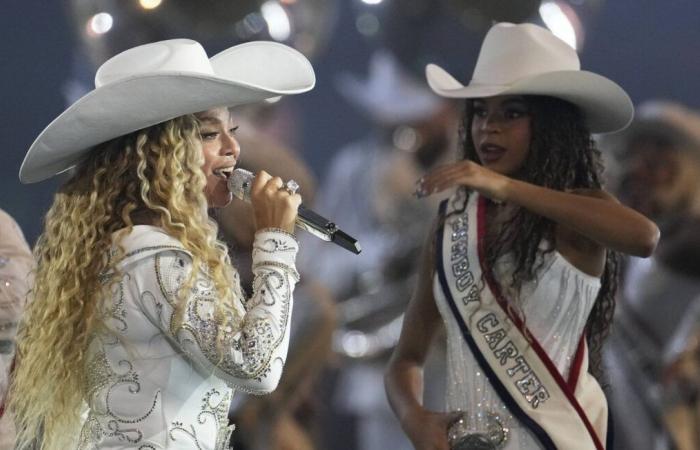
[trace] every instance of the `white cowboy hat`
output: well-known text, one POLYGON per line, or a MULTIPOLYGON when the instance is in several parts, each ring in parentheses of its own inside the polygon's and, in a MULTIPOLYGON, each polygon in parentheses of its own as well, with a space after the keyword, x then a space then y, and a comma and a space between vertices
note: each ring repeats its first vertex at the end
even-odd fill
POLYGON ((175 39, 146 44, 129 49, 109 59, 98 69, 95 79, 95 89, 79 99, 45 128, 30 147, 21 166, 19 176, 23 183, 37 182, 67 170, 80 162, 93 146, 112 139, 162 122, 179 116, 222 106, 227 107, 249 103, 283 95, 298 94, 312 89, 315 83, 314 71, 309 61, 299 52, 282 44, 264 41, 246 43, 229 48, 209 59, 201 45, 195 41, 184 39, 175 39))
POLYGON ((401 67, 395 56, 385 50, 378 50, 371 57, 367 79, 360 79, 356 76, 344 73, 337 78, 337 87, 340 93, 351 103, 366 113, 376 122, 387 125, 409 124, 423 120, 435 114, 440 110, 444 100, 434 94, 425 83, 414 78, 401 67))
POLYGON ((548 30, 533 24, 522 24, 498 23, 491 28, 485 36, 471 81, 466 87, 439 66, 431 64, 426 67, 427 80, 432 89, 440 95, 452 98, 479 98, 503 95, 544 95, 560 98, 578 106, 584 114, 590 131, 594 133, 603 133, 621 130, 631 122, 634 112, 633 104, 624 90, 611 80, 591 72, 580 70, 580 61, 575 50, 548 30))

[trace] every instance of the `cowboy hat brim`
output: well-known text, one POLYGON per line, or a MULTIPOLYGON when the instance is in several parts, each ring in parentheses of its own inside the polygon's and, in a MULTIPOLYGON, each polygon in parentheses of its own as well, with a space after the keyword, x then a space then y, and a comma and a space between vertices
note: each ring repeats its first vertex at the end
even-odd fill
POLYGON ((295 50, 283 45, 270 42, 252 42, 232 47, 210 58, 214 75, 181 71, 136 75, 99 87, 79 99, 45 128, 30 147, 20 169, 20 181, 24 183, 38 182, 69 169, 81 161, 93 146, 132 132, 187 114, 199 112, 215 107, 228 107, 251 103, 274 97, 301 93, 312 89, 315 83, 313 68, 305 57, 295 50))
POLYGON ((608 133, 618 131, 626 127, 633 119, 634 109, 631 99, 621 87, 607 78, 588 71, 554 71, 523 78, 509 85, 487 85, 473 82, 467 86, 463 85, 442 68, 430 63, 426 68, 426 75, 429 86, 439 95, 450 98, 482 98, 503 95, 543 95, 555 97, 568 101, 579 107, 585 116, 587 125, 592 133, 608 133))

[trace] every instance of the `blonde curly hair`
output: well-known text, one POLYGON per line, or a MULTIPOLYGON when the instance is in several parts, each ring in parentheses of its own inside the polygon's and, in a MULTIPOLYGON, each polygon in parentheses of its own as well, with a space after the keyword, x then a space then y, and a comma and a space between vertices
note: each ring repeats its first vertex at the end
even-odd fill
MULTIPOLYGON (((118 138, 97 146, 79 166, 71 179, 59 190, 45 219, 45 229, 34 250, 37 267, 31 298, 18 334, 17 364, 13 377, 8 405, 17 424, 17 448, 66 449, 79 429, 84 403, 86 353, 91 336, 102 324, 99 304, 120 277, 115 277, 106 285, 102 280, 105 273, 118 273, 115 267, 124 253, 118 238, 130 232, 136 222, 155 224, 180 241, 193 257, 192 279, 198 270, 206 270, 216 285, 220 300, 216 314, 220 320, 235 309, 234 302, 239 294, 236 272, 231 268, 226 246, 217 239, 217 225, 207 217, 207 204, 204 192, 206 180, 201 168, 203 161, 198 119, 192 115, 186 115, 118 138)), ((182 301, 175 313, 181 323, 184 312, 182 301)))

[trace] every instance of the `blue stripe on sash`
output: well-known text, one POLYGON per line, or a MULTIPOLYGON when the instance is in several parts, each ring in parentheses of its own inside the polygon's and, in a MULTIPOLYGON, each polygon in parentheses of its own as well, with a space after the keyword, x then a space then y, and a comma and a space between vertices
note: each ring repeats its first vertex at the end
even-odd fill
POLYGON ((443 247, 444 227, 446 219, 446 212, 448 200, 444 200, 440 205, 439 212, 442 222, 437 231, 436 244, 437 272, 438 278, 451 310, 456 319, 464 338, 476 360, 500 398, 512 414, 536 436, 546 450, 558 450, 546 432, 517 404, 483 356, 473 339, 461 316, 451 293, 444 270, 443 247))

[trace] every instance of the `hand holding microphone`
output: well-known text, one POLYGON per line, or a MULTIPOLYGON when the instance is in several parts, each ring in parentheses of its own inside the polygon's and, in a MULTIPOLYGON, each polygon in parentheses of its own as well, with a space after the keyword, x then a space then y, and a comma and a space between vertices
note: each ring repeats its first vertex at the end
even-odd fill
POLYGON ((227 183, 229 189, 233 195, 244 201, 254 203, 256 228, 277 227, 291 232, 295 226, 311 233, 321 239, 332 242, 356 254, 361 253, 361 248, 357 240, 340 230, 334 223, 306 208, 301 203, 301 197, 295 193, 298 186, 293 180, 283 183, 281 179, 272 177, 263 171, 257 176, 247 170, 238 168, 234 170, 227 183), (280 207, 270 209, 262 203, 277 203, 280 207), (294 214, 295 209, 299 214, 294 214))
POLYGON ((260 171, 251 181, 249 199, 253 206, 255 225, 255 229, 272 228, 279 228, 290 233, 294 231, 298 208, 301 203, 301 196, 293 190, 285 188, 282 180, 278 177, 273 177, 264 171, 260 171))

